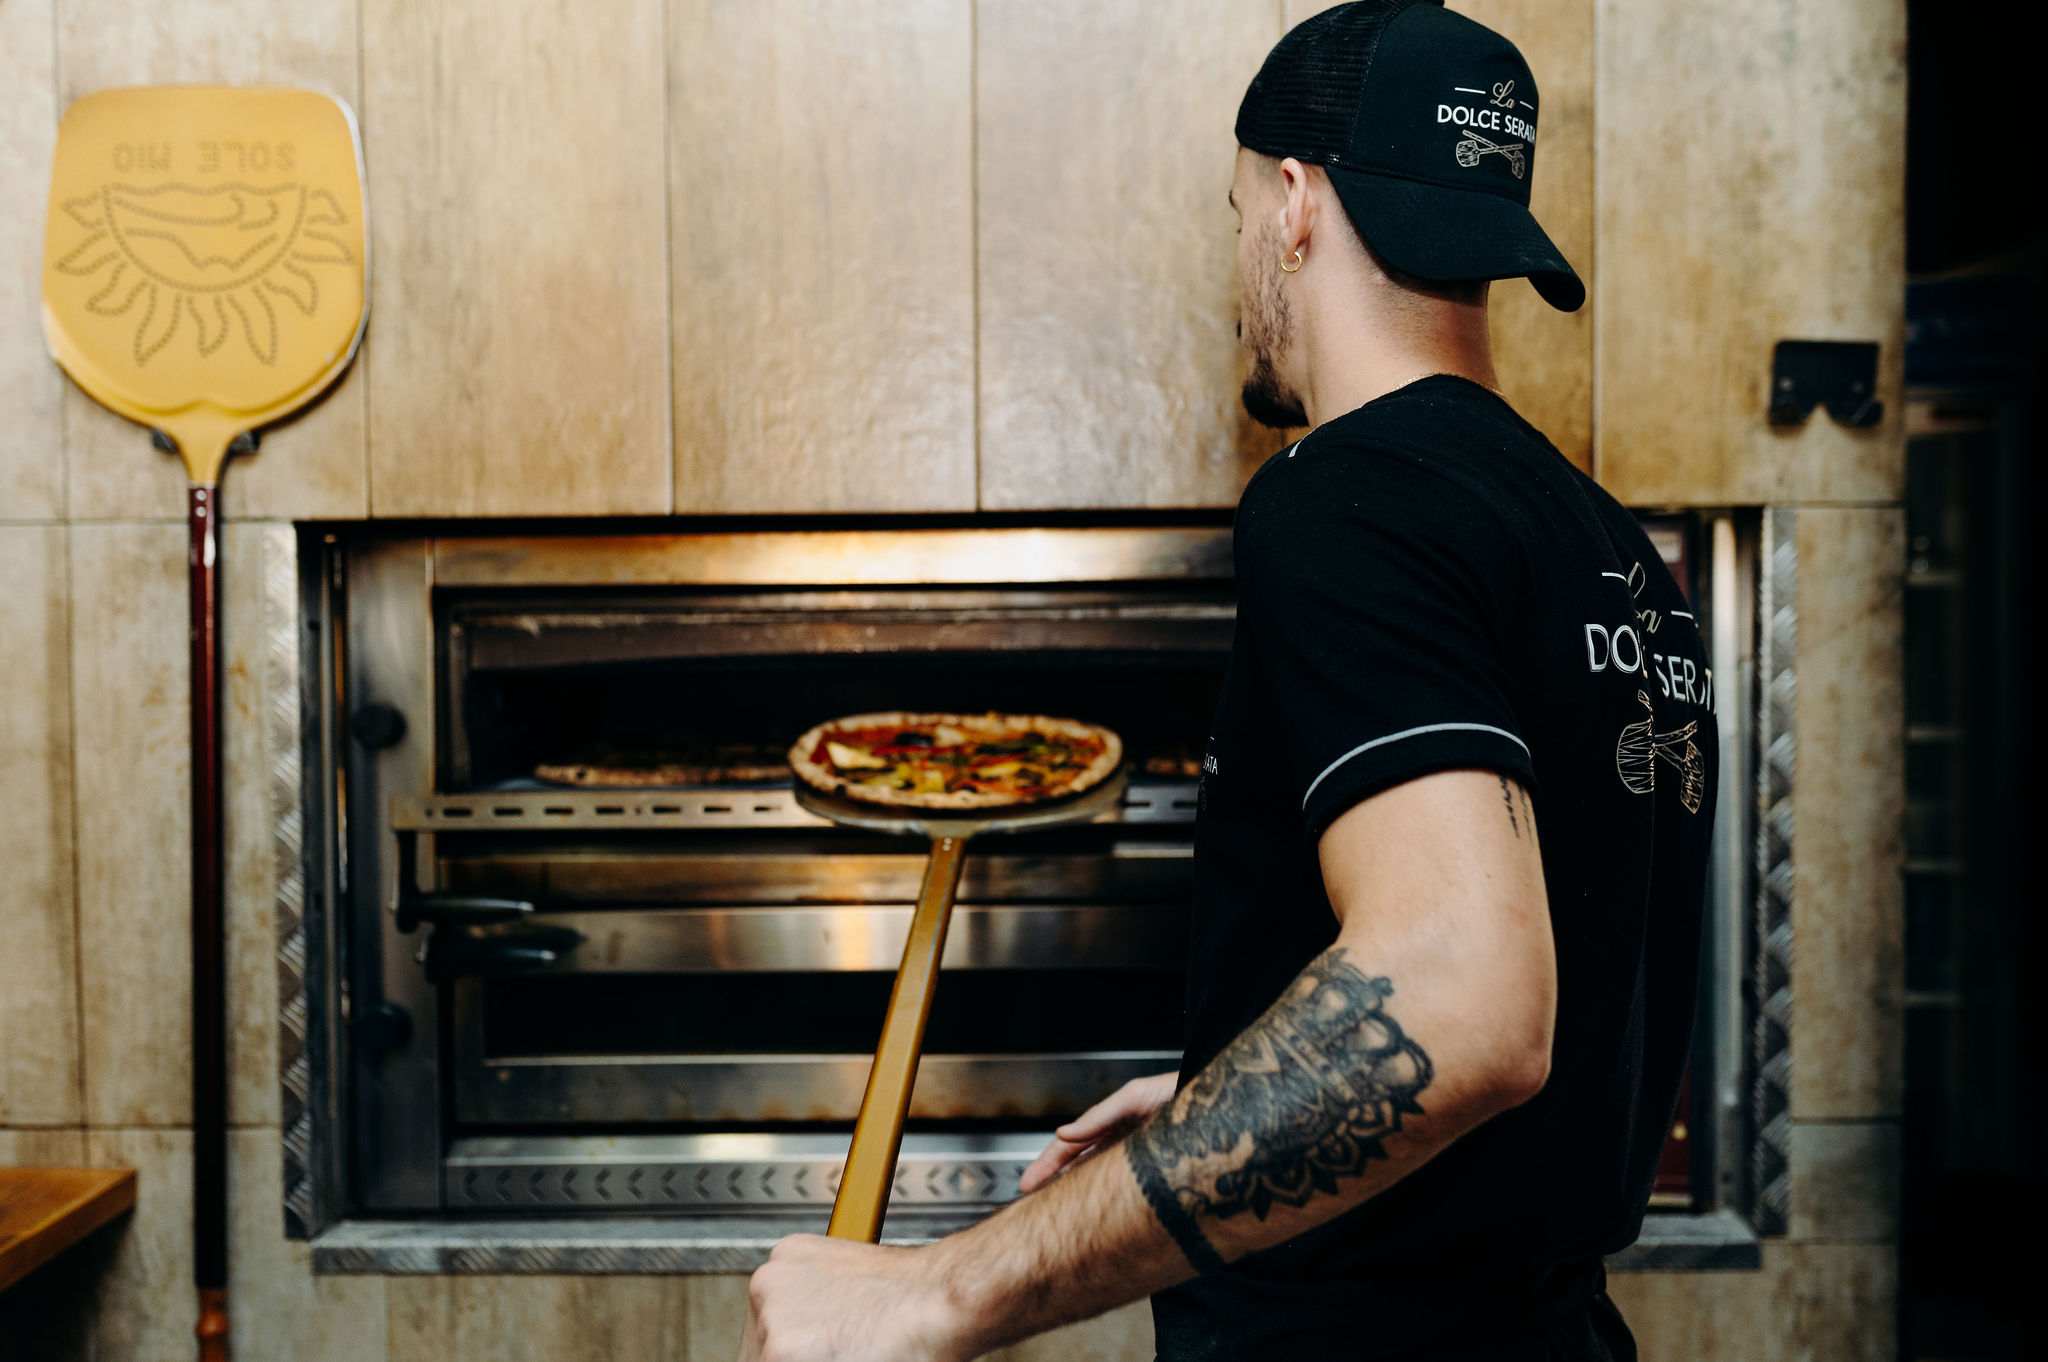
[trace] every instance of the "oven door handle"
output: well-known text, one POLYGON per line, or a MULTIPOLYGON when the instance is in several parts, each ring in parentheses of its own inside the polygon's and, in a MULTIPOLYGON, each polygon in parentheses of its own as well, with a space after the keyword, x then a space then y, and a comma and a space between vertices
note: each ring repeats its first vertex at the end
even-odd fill
POLYGON ((402 933, 410 934, 423 923, 454 927, 480 925, 521 919, 536 912, 535 905, 528 901, 472 895, 410 892, 402 893, 395 914, 395 926, 402 933))
POLYGON ((454 927, 475 926, 523 918, 536 912, 533 902, 508 898, 421 891, 418 887, 416 833, 401 831, 397 837, 399 854, 397 900, 394 910, 394 925, 400 933, 409 935, 423 923, 454 927))
POLYGON ((567 927, 542 927, 498 933, 483 933, 442 925, 427 937, 419 956, 429 981, 438 986, 464 976, 500 978, 544 970, 558 963, 564 954, 575 949, 584 939, 581 934, 567 927))

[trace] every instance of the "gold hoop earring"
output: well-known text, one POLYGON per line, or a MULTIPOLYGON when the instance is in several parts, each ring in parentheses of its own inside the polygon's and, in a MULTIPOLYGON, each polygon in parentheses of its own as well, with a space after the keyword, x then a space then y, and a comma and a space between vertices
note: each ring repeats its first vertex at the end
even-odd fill
POLYGON ((1301 250, 1297 248, 1290 257, 1295 261, 1291 267, 1284 259, 1279 267, 1283 272, 1291 274, 1299 271, 1305 263, 1305 259, 1301 250))

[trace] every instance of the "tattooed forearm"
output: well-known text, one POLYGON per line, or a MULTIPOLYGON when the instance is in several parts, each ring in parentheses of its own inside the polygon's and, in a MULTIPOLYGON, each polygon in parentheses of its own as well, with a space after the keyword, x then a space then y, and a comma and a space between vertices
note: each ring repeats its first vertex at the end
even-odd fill
POLYGON ((1515 810, 1513 796, 1509 783, 1505 776, 1498 776, 1499 783, 1504 805, 1507 812, 1511 827, 1519 840, 1521 834, 1519 824, 1515 810))
POLYGON ((1355 969, 1340 946, 1315 958, 1276 1003, 1187 1084, 1171 1104, 1124 1142, 1128 1160, 1154 1212, 1198 1270, 1207 1271, 1223 1263, 1200 1230, 1202 1218, 1226 1219, 1247 1210, 1263 1221, 1276 1204, 1299 1209, 1317 1195, 1335 1195, 1341 1178, 1362 1175, 1371 1159, 1387 1157, 1382 1141, 1400 1130, 1403 1116, 1422 1113, 1416 1098, 1433 1078, 1430 1058, 1383 1009, 1393 985, 1355 969))

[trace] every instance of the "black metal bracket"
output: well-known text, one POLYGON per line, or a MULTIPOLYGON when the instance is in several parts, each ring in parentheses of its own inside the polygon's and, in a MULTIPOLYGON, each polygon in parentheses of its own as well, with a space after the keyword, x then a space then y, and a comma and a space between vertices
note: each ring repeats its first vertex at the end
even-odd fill
POLYGON ((1879 343, 1855 342, 1780 340, 1774 348, 1768 420, 1776 426, 1801 424, 1816 405, 1824 406, 1835 421, 1849 428, 1876 425, 1883 417, 1883 403, 1875 398, 1879 343))

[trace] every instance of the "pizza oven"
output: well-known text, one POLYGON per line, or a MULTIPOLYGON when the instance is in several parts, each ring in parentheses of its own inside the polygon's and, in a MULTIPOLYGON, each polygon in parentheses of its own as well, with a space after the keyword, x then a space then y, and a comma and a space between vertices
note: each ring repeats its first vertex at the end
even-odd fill
POLYGON ((1048 1130, 1131 1077, 1176 1066, 1198 761, 1234 624, 1227 527, 946 528, 543 537, 312 535, 309 616, 319 626, 322 789, 345 1042, 330 1061, 346 1114, 348 1211, 718 1213, 830 1203, 919 883, 923 846, 829 825, 796 804, 782 756, 797 733, 836 714, 895 709, 1053 713, 1109 725, 1125 739, 1130 777, 1120 810, 1086 826, 977 842, 966 867, 893 1196, 899 1205, 982 1205, 1006 1199, 1048 1130))

